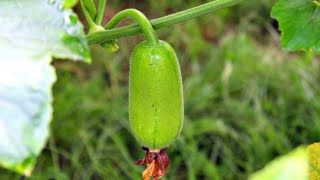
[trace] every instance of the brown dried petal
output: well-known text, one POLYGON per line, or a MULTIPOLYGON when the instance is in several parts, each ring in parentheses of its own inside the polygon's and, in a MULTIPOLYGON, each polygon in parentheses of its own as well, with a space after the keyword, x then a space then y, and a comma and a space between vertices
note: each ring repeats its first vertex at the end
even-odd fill
POLYGON ((168 167, 169 163, 169 160, 167 155, 165 151, 161 151, 158 155, 156 159, 157 163, 156 162, 157 168, 157 170, 154 175, 153 174, 154 179, 160 179, 165 176, 165 172, 167 167, 168 167))
POLYGON ((141 165, 145 164, 147 165, 147 169, 143 172, 143 180, 148 180, 152 177, 155 180, 157 180, 163 178, 165 175, 166 168, 168 167, 169 163, 169 159, 166 153, 166 149, 163 149, 159 152, 150 152, 149 149, 144 149, 146 152, 144 159, 138 160, 136 162, 137 165, 141 165))
POLYGON ((138 165, 144 165, 145 163, 145 158, 135 161, 135 164, 138 165))
POLYGON ((162 167, 158 167, 165 170, 168 166, 169 164, 169 159, 165 151, 161 151, 157 158, 158 160, 159 166, 160 166, 162 167))
POLYGON ((151 180, 149 179, 153 176, 154 170, 155 172, 156 161, 153 161, 150 165, 149 164, 147 168, 143 173, 143 177, 142 175, 143 179, 144 180, 151 180))

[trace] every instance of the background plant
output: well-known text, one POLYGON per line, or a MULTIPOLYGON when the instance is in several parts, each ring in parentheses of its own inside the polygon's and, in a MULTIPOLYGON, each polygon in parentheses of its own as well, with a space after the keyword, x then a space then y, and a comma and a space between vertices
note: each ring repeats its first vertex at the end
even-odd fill
MULTIPOLYGON (((174 46, 181 61, 185 85, 186 113, 186 123, 181 137, 169 153, 174 157, 167 179, 226 178, 243 179, 256 170, 261 168, 274 157, 287 152, 300 144, 309 144, 318 140, 316 135, 319 127, 317 120, 319 114, 318 103, 318 58, 311 53, 289 54, 282 52, 278 45, 279 37, 272 25, 276 24, 268 16, 272 1, 260 3, 248 3, 243 6, 225 10, 166 29, 158 31, 160 38, 166 39, 174 46), (190 154, 194 157, 191 162, 186 160, 190 154), (215 27, 211 26, 211 21, 215 21, 215 27), (198 132, 199 127, 204 130, 198 132), (254 16, 260 13, 261 17, 254 16)), ((141 170, 130 162, 142 155, 136 152, 139 148, 130 134, 127 121, 127 83, 128 61, 133 46, 140 41, 140 36, 119 40, 120 52, 110 55, 97 45, 92 47, 93 62, 91 66, 82 64, 57 61, 53 63, 58 71, 58 80, 54 88, 54 119, 52 125, 52 133, 47 146, 39 159, 32 178, 53 178, 68 179, 89 178, 96 179, 110 177, 120 179, 139 178, 141 170), (104 156, 113 153, 112 157, 104 156)), ((124 4, 119 1, 107 8, 107 17, 125 7, 135 7, 146 12, 152 7, 150 17, 157 17, 178 10, 182 7, 189 7, 204 2, 188 1, 184 2, 166 1, 160 6, 152 6, 152 2, 146 1, 124 4)), ((2 170, 1 178, 15 178, 15 174, 2 170)))

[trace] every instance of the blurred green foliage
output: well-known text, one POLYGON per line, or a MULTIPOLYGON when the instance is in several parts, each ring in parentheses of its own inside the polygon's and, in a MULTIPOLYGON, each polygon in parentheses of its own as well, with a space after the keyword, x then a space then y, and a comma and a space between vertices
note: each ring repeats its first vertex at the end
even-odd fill
MULTIPOLYGON (((164 39, 174 47, 181 64, 184 86, 185 108, 185 122, 181 137, 167 150, 171 161, 165 180, 182 179, 246 179, 248 175, 261 168, 275 157, 286 153, 300 144, 309 144, 318 140, 317 136, 320 128, 320 69, 319 60, 311 54, 288 54, 279 48, 277 33, 269 16, 270 8, 274 1, 265 0, 245 4, 241 6, 225 10, 158 31, 160 39, 164 39)), ((54 87, 54 119, 51 126, 51 138, 39 159, 35 170, 31 179, 140 179, 143 168, 135 165, 134 161, 143 156, 143 151, 130 133, 128 118, 128 79, 129 61, 133 47, 142 40, 141 36, 119 39, 120 50, 116 53, 109 53, 99 46, 92 46, 93 64, 89 65, 58 60, 53 64, 57 69, 58 81, 54 87)), ((127 7, 139 8, 150 17, 157 17, 200 4, 207 1, 192 1, 162 0, 160 4, 158 1, 134 1, 130 2, 116 1, 108 5, 108 12, 115 12, 127 7)), ((0 179, 17 179, 18 175, 4 170, 0 170, 0 179)))

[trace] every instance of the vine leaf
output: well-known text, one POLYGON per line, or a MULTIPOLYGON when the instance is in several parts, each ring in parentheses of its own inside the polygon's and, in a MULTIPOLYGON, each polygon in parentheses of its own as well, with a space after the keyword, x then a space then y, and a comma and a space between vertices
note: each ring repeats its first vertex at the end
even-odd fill
POLYGON ((282 179, 299 180, 307 180, 308 178, 308 158, 305 147, 300 147, 285 155, 272 161, 268 164, 267 164, 265 168, 256 172, 249 177, 249 180, 278 180, 282 179))
POLYGON ((309 179, 312 180, 320 179, 320 143, 315 143, 313 144, 308 146, 307 151, 309 159, 309 179))
POLYGON ((320 54, 320 6, 313 0, 278 0, 278 2, 273 6, 271 14, 272 17, 278 20, 281 32, 282 32, 281 38, 281 42, 282 46, 285 50, 294 51, 304 50, 305 51, 313 51, 320 54))
POLYGON ((70 9, 64 9, 66 4, 70 5, 74 4, 74 0, 66 0, 62 2, 61 0, 0 0, 0 22, 1 26, 0 31, 0 166, 7 168, 26 175, 30 175, 35 164, 36 158, 44 147, 49 134, 49 125, 52 114, 52 96, 51 88, 56 79, 54 68, 50 65, 53 56, 57 58, 65 58, 79 60, 86 62, 90 62, 90 55, 83 31, 83 28, 76 15, 70 9))

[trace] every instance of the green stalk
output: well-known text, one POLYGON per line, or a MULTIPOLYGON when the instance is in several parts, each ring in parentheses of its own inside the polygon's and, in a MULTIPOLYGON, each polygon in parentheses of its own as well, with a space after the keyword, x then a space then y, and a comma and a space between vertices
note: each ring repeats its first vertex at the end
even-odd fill
POLYGON ((119 22, 127 18, 130 18, 135 20, 139 25, 142 31, 145 35, 148 43, 153 44, 158 44, 158 38, 156 34, 156 33, 148 20, 143 13, 135 9, 127 9, 120 12, 113 17, 104 28, 107 29, 111 29, 115 27, 119 22))
POLYGON ((83 2, 86 8, 89 13, 91 18, 94 19, 95 19, 96 15, 96 8, 93 0, 83 0, 83 2))
MULTIPOLYGON (((239 4, 248 0, 216 0, 190 9, 166 16, 150 21, 150 22, 154 29, 158 29, 166 27, 185 21, 204 15, 209 13, 239 4)), ((131 36, 142 33, 142 28, 137 25, 132 25, 110 30, 105 30, 97 31, 88 35, 87 38, 89 44, 99 44, 103 42, 120 38, 131 36)))
POLYGON ((89 27, 89 33, 88 35, 94 32, 101 31, 103 31, 103 28, 100 26, 95 24, 95 23, 91 17, 85 5, 83 0, 80 0, 81 7, 84 14, 85 18, 88 23, 89 27))
POLYGON ((81 7, 84 14, 85 18, 88 23, 90 30, 94 25, 95 24, 92 19, 92 18, 85 5, 83 0, 80 0, 81 7))
POLYGON ((96 24, 101 25, 105 12, 106 2, 106 0, 99 0, 99 2, 97 14, 95 21, 96 24))

